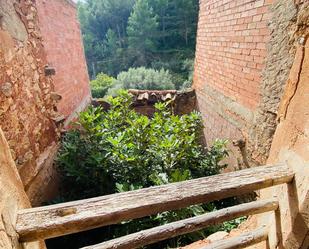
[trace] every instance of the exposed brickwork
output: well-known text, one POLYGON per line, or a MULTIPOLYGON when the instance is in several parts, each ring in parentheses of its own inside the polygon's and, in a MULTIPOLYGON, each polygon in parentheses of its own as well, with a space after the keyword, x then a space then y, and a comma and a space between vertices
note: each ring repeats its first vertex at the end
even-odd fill
MULTIPOLYGON (((272 224, 267 244, 257 244, 252 248, 309 248, 308 213, 308 190, 308 159, 308 81, 309 59, 307 51, 309 47, 309 2, 302 0, 277 0, 272 3, 265 0, 264 4, 269 5, 269 19, 267 25, 270 33, 269 40, 265 39, 266 52, 265 61, 260 73, 261 79, 257 82, 260 86, 257 90, 261 97, 255 106, 251 107, 239 98, 235 91, 235 96, 227 91, 222 90, 219 72, 209 73, 215 67, 218 56, 215 52, 210 52, 214 58, 206 58, 208 53, 217 46, 211 44, 207 49, 204 41, 207 37, 204 16, 199 19, 203 23, 199 27, 198 49, 194 82, 197 93, 199 107, 204 116, 205 122, 205 134, 208 142, 217 137, 229 138, 244 137, 247 141, 246 153, 251 163, 261 164, 268 163, 272 164, 285 162, 295 173, 295 178, 292 184, 281 185, 261 191, 260 198, 271 198, 276 197, 280 202, 280 212, 276 212, 276 216, 280 221, 275 221, 275 213, 268 213, 260 217, 254 217, 243 224, 252 225, 254 220, 259 222, 254 226, 268 225, 272 224), (281 100, 280 110, 277 109, 281 100), (239 120, 236 116, 245 118, 239 120), (218 75, 219 81, 215 80, 218 75), (203 65, 207 60, 208 64, 203 65)), ((208 5, 212 5, 212 1, 207 2, 202 0, 202 12, 210 11, 208 5)), ((226 70, 225 65, 220 57, 221 60, 217 70, 226 70)), ((220 7, 222 2, 218 1, 212 6, 215 8, 220 7)), ((199 242, 195 248, 201 248, 203 242, 199 242)), ((236 82, 240 82, 242 78, 238 77, 236 82)), ((238 0, 234 3, 246 3, 238 0)), ((232 11, 225 14, 231 16, 232 11)), ((252 4, 259 2, 251 0, 252 4)))
POLYGON ((242 136, 240 129, 235 126, 231 126, 230 122, 221 115, 220 116, 220 111, 216 111, 215 107, 210 105, 211 101, 212 101, 210 97, 202 91, 197 93, 198 99, 198 101, 199 111, 205 115, 204 132, 204 134, 207 134, 208 141, 212 141, 218 138, 218 134, 219 132, 221 138, 226 138, 237 139, 242 136), (214 131, 213 127, 217 127, 214 131), (214 108, 209 108, 212 107, 214 108))
MULTIPOLYGON (((204 118, 206 142, 210 143, 214 138, 243 139, 247 141, 246 155, 251 164, 262 164, 266 161, 274 132, 276 128, 276 114, 278 106, 291 64, 294 52, 290 40, 290 33, 296 27, 291 24, 297 12, 293 1, 289 0, 280 1, 264 0, 228 0, 212 1, 200 0, 200 9, 194 79, 194 87, 197 93, 199 105, 204 118)), ((238 149, 231 148, 235 155, 239 154, 239 159, 233 158, 241 161, 244 154, 240 155, 238 149)))
POLYGON ((267 22, 270 17, 268 10, 270 1, 260 0, 253 1, 251 0, 226 0, 216 1, 202 0, 200 4, 200 9, 196 63, 195 82, 195 87, 202 88, 205 83, 210 85, 232 99, 250 109, 254 110, 259 102, 259 88, 261 80, 261 71, 264 66, 264 61, 266 54, 266 43, 269 39, 269 31, 267 27, 267 22))
MULTIPOLYGON (((218 1, 200 0, 200 8, 194 78, 194 87, 197 93, 199 107, 204 119, 206 143, 210 144, 215 138, 222 138, 232 140, 245 139, 248 137, 249 129, 254 121, 254 113, 260 100, 260 93, 261 77, 262 71, 265 65, 266 49, 266 43, 268 42, 270 33, 266 24, 270 18, 269 7, 272 1, 262 0, 224 0, 218 1)), ((242 165, 244 160, 241 155, 240 150, 231 146, 231 157, 230 164, 235 165, 235 164, 242 165)))
MULTIPOLYGON (((225 114, 224 109, 220 104, 220 100, 216 99, 212 98, 214 97, 204 93, 205 91, 196 90, 198 110, 202 113, 203 120, 204 126, 204 135, 207 146, 211 144, 216 138, 227 139, 227 137, 230 141, 235 140, 242 138, 242 134, 241 129, 237 126, 239 126, 233 118, 229 117, 225 114)), ((229 146, 230 155, 227 163, 234 166, 243 167, 244 163, 239 150, 233 147, 230 142, 228 148, 229 146)), ((231 170, 230 166, 227 171, 231 170)), ((237 118, 237 115, 233 115, 233 116, 237 118)))
POLYGON ((37 1, 37 5, 41 31, 49 65, 55 68, 57 74, 52 78, 54 79, 55 91, 61 95, 62 99, 58 105, 58 109, 67 119, 72 119, 74 112, 84 108, 90 101, 90 96, 89 79, 87 71, 84 52, 83 48, 79 23, 77 19, 77 12, 75 4, 71 1, 67 0, 57 0, 51 1, 44 0, 40 1, 37 1))

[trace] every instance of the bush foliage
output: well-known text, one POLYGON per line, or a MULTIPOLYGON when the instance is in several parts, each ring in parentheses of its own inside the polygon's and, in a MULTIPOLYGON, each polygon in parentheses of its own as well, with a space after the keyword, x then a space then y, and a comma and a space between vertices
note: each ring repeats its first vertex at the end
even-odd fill
POLYGON ((109 90, 108 95, 114 95, 120 89, 131 89, 152 90, 160 90, 175 89, 175 86, 172 81, 172 76, 168 70, 160 69, 162 70, 148 69, 144 67, 137 68, 131 68, 126 72, 121 72, 117 77, 114 87, 109 90))
POLYGON ((109 88, 111 88, 114 83, 115 79, 103 73, 99 73, 96 77, 96 79, 91 81, 90 83, 91 87, 92 95, 94 98, 101 98, 105 96, 109 88))
MULTIPOLYGON (((96 78, 97 79, 91 81, 91 85, 92 95, 95 98, 102 98, 108 95, 115 96, 119 90, 129 89, 152 90, 166 90, 181 89, 190 88, 192 83, 193 75, 193 60, 185 60, 182 64, 182 70, 185 72, 189 72, 189 78, 187 79, 183 77, 181 73, 175 74, 176 73, 171 74, 169 70, 159 69, 148 69, 144 67, 134 68, 130 68, 128 71, 119 73, 116 79, 108 75, 103 73, 99 73, 96 78)), ((156 67, 160 66, 159 62, 156 67)))
MULTIPOLYGON (((131 95, 126 92, 122 91, 118 97, 108 97, 112 109, 105 111, 99 107, 91 107, 86 111, 81 113, 78 124, 78 128, 70 131, 66 134, 58 159, 59 165, 65 174, 66 178, 87 190, 84 196, 91 196, 107 194, 116 190, 116 183, 126 185, 133 185, 137 187, 144 187, 178 181, 178 179, 186 180, 192 178, 217 174, 222 167, 218 164, 227 154, 224 141, 216 141, 210 149, 205 152, 199 141, 202 124, 200 114, 196 112, 181 116, 174 115, 168 107, 168 103, 159 103, 155 106, 157 111, 151 119, 146 116, 139 114, 130 108, 132 101, 131 95)), ((82 192, 78 191, 79 197, 82 192)))
MULTIPOLYGON (((72 200, 132 190, 157 185, 187 180, 199 177, 216 174, 226 165, 220 165, 220 161, 228 155, 226 148, 226 141, 217 140, 212 147, 207 150, 200 145, 202 123, 200 114, 196 112, 181 116, 174 115, 169 107, 169 103, 159 103, 155 106, 157 110, 152 118, 137 113, 131 109, 132 101, 131 95, 122 90, 117 97, 108 97, 111 107, 109 111, 105 111, 101 108, 90 108, 81 114, 77 126, 65 135, 58 159, 58 164, 63 173, 64 181, 66 185, 65 194, 65 199, 72 200)), ((167 212, 139 220, 131 221, 115 228, 113 235, 122 235, 142 229, 201 214, 208 210, 214 210, 214 204, 207 205, 196 205, 180 210, 167 212)), ((189 236, 184 236, 170 243, 175 246, 181 244, 183 240, 187 242, 202 237, 202 233, 196 233, 189 236)))

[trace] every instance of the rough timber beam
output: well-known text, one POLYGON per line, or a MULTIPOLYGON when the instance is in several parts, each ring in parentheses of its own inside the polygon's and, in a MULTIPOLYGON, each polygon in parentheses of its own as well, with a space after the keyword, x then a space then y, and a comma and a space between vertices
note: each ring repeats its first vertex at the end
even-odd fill
POLYGON ((200 249, 237 249, 246 248, 249 246, 254 245, 263 241, 266 241, 268 238, 268 232, 269 232, 267 227, 262 227, 258 229, 247 233, 245 233, 239 236, 226 239, 214 242, 209 245, 202 248, 200 249))
POLYGON ((253 191, 292 181, 294 176, 293 172, 289 171, 286 165, 280 164, 281 165, 259 167, 192 180, 183 182, 159 186, 128 192, 116 194, 95 198, 36 208, 21 210, 18 215, 16 229, 22 242, 51 238, 83 231, 112 224, 116 224, 122 221, 138 218, 170 210, 174 210, 192 205, 244 194, 253 191))
POLYGON ((239 217, 252 215, 277 210, 279 205, 278 201, 274 200, 263 200, 239 205, 204 214, 199 216, 175 222, 142 231, 115 239, 99 244, 82 248, 83 249, 131 249, 140 248, 147 245, 167 239, 197 231, 209 226, 219 224, 225 221, 231 220, 239 217))

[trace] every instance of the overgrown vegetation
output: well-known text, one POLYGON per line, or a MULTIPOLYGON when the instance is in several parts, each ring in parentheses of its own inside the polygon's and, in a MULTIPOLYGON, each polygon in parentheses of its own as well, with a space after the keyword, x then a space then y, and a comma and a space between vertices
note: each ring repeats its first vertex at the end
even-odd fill
MULTIPOLYGON (((138 189, 151 186, 177 182, 210 175, 217 174, 225 165, 219 164, 228 154, 225 141, 218 140, 207 150, 200 145, 200 140, 202 125, 200 114, 196 112, 181 116, 174 115, 168 103, 159 103, 155 106, 157 110, 152 119, 137 113, 131 109, 132 98, 127 92, 121 91, 118 97, 109 97, 111 109, 105 112, 102 108, 90 108, 81 114, 79 119, 74 128, 65 135, 58 159, 58 165, 62 172, 65 186, 61 200, 73 200, 138 189)), ((222 203, 211 203, 209 204, 192 206, 181 210, 171 211, 109 227, 105 237, 100 240, 109 239, 144 229, 201 214, 216 209, 222 203)), ((160 244, 159 248, 173 247, 189 243, 204 236, 213 231, 224 228, 220 226, 167 241, 160 244)), ((234 225, 230 223, 224 226, 234 225)))
POLYGON ((152 68, 158 70, 164 69, 169 71, 173 77, 173 82, 176 89, 181 88, 184 82, 188 80, 190 72, 188 67, 183 66, 194 58, 197 25, 198 7, 198 0, 87 0, 79 2, 79 17, 82 29, 88 66, 91 77, 94 78, 99 72, 103 72, 113 77, 117 77, 120 72, 127 71, 131 68, 141 67, 152 68))
POLYGON ((121 90, 118 97, 109 97, 108 100, 111 105, 110 110, 105 111, 100 107, 91 107, 86 111, 81 113, 76 129, 73 129, 66 134, 58 159, 59 168, 63 171, 66 182, 70 182, 71 199, 82 198, 113 193, 120 189, 128 190, 129 186, 134 189, 205 176, 217 174, 223 166, 218 163, 227 156, 225 141, 217 140, 209 150, 205 151, 199 142, 202 125, 200 114, 195 111, 188 115, 178 116, 173 114, 167 103, 159 103, 155 106, 157 110, 152 119, 140 114, 131 109, 132 101, 131 94, 121 90))

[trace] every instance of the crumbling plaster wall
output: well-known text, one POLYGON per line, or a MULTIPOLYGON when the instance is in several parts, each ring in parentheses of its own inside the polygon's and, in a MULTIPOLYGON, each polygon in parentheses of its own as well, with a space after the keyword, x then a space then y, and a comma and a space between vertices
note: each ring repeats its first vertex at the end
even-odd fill
POLYGON ((23 185, 11 155, 10 149, 2 131, 0 127, 0 198, 0 249, 42 249, 46 248, 44 242, 38 242, 23 244, 23 245, 18 242, 18 236, 15 231, 15 227, 17 216, 17 212, 21 209, 30 207, 30 203, 28 198, 25 192, 24 193, 23 185))
POLYGON ((294 181, 290 184, 274 187, 261 192, 262 198, 278 198, 280 205, 280 210, 277 214, 278 220, 271 219, 266 215, 260 221, 266 223, 272 220, 272 233, 269 241, 271 248, 276 247, 290 249, 305 249, 309 248, 309 83, 309 2, 299 6, 299 15, 297 21, 300 24, 295 37, 296 49, 296 53, 291 71, 290 72, 278 113, 279 121, 272 144, 268 163, 286 162, 288 166, 295 172, 295 176, 294 181))
POLYGON ((295 51, 295 35, 299 25, 296 18, 300 15, 300 9, 298 5, 294 3, 294 0, 276 0, 270 7, 271 18, 270 19, 268 25, 271 34, 267 46, 267 55, 265 63, 265 67, 262 73, 262 80, 260 90, 261 100, 257 109, 255 112, 255 116, 247 138, 248 142, 248 149, 251 161, 257 164, 264 164, 268 157, 274 133, 277 126, 277 117, 280 100, 294 59, 295 51))
POLYGON ((58 130, 54 121, 58 115, 56 111, 56 101, 57 97, 53 92, 52 78, 45 76, 44 68, 47 63, 38 24, 37 11, 34 1, 26 0, 0 0, 0 125, 3 130, 10 147, 13 159, 15 162, 26 191, 29 197, 34 204, 39 204, 46 195, 47 187, 52 180, 53 174, 52 159, 56 151, 58 134, 58 130))

